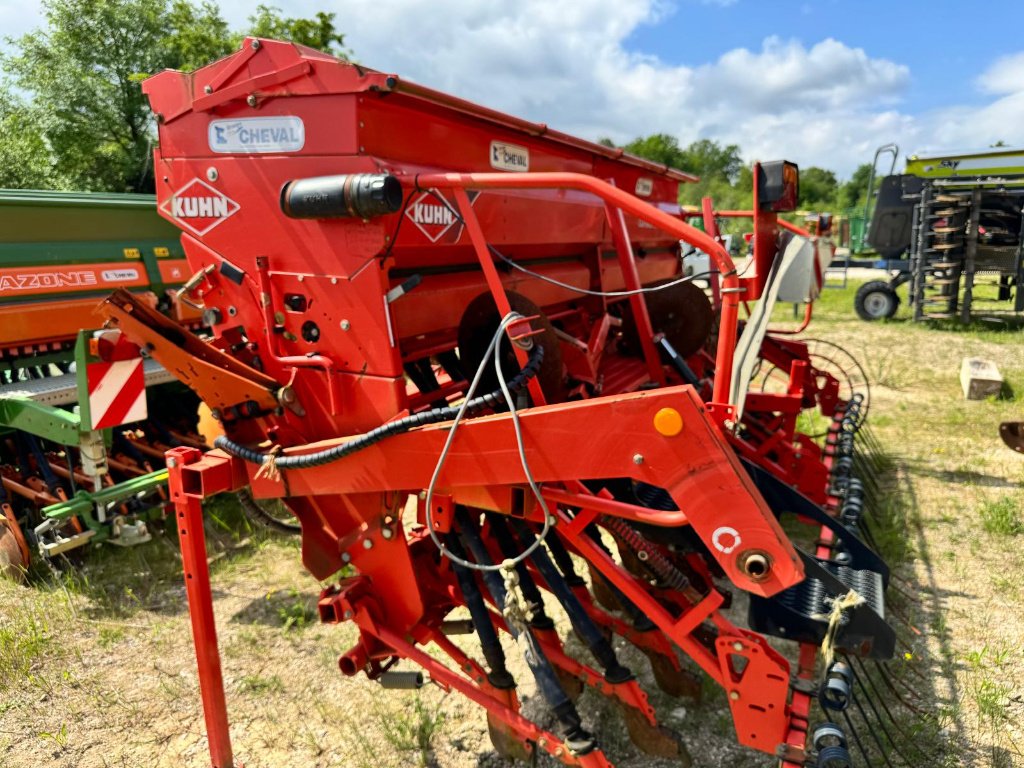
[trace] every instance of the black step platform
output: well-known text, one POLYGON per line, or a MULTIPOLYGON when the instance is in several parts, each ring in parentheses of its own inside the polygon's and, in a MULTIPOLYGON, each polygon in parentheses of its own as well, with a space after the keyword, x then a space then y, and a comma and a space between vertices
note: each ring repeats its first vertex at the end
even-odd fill
POLYGON ((844 565, 816 558, 801 552, 806 577, 803 582, 770 598, 750 597, 749 622, 751 629, 772 636, 819 645, 826 637, 833 600, 844 596, 852 589, 866 601, 861 605, 845 610, 834 644, 838 650, 849 654, 871 659, 890 659, 895 651, 895 631, 885 620, 884 583, 882 573, 870 570, 857 570, 844 565))

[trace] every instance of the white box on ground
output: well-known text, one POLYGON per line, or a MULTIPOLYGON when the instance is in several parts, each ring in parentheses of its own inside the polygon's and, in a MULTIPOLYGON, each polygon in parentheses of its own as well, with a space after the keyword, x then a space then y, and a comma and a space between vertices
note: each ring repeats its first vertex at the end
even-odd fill
POLYGON ((990 396, 999 396, 1003 383, 1003 378, 994 362, 980 358, 968 357, 963 359, 960 374, 960 379, 965 398, 972 400, 980 400, 990 396))

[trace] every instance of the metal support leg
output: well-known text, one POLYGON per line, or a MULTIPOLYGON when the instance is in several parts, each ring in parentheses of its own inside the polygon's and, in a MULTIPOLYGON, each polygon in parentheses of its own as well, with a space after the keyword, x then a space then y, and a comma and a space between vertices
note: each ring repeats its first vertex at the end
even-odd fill
POLYGON ((178 448, 168 451, 167 458, 171 496, 174 503, 182 557, 185 582, 197 662, 201 696, 211 758, 212 768, 235 768, 230 739, 222 672, 217 641, 202 513, 201 497, 184 493, 182 485, 182 470, 184 465, 200 460, 202 453, 195 448, 178 448))
POLYGON ((960 311, 960 322, 965 323, 970 321, 973 299, 974 278, 975 278, 978 235, 981 207, 981 187, 972 190, 969 224, 967 232, 964 271, 963 294, 960 311))

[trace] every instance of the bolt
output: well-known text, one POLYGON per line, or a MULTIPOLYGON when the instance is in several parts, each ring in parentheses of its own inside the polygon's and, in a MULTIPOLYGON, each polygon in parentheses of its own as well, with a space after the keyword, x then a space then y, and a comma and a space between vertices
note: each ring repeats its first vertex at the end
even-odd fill
POLYGON ((740 695, 738 691, 732 690, 734 691, 730 691, 729 696, 730 700, 736 701, 740 699, 740 695))
POLYGON ((555 749, 554 753, 554 756, 558 757, 562 756, 563 752, 563 748, 560 746, 555 749))
POLYGON ((252 50, 259 50, 261 46, 261 44, 259 40, 253 40, 251 46, 252 50))
POLYGON ((343 616, 344 620, 349 620, 351 619, 353 615, 351 610, 345 610, 343 616))
POLYGON ((340 323, 340 328, 344 331, 349 331, 351 327, 350 321, 344 318, 340 323))
POLYGON ((247 98, 247 104, 251 107, 256 107, 258 102, 257 103, 257 98, 254 94, 250 94, 247 98))
POLYGON ((351 562, 352 557, 350 553, 346 552, 342 552, 341 558, 342 562, 347 563, 351 562))
POLYGON ((733 643, 733 647, 736 651, 740 652, 744 650, 744 646, 743 646, 742 642, 737 641, 733 643))
POLYGON ((363 548, 368 550, 373 548, 373 541, 370 539, 364 539, 362 544, 363 548))
POLYGON ((209 181, 214 182, 219 178, 219 173, 215 167, 211 167, 207 169, 206 175, 209 181))
POLYGON ((384 539, 389 540, 393 537, 394 533, 390 528, 382 528, 381 534, 384 539))
POLYGON ((331 282, 332 285, 336 285, 338 282, 338 278, 334 277, 332 277, 330 282, 331 282))
POLYGON ((642 465, 644 462, 644 456, 639 453, 635 453, 632 458, 634 465, 642 465))
POLYGON ((207 84, 204 88, 204 92, 207 94, 212 94, 213 90, 212 86, 207 84))

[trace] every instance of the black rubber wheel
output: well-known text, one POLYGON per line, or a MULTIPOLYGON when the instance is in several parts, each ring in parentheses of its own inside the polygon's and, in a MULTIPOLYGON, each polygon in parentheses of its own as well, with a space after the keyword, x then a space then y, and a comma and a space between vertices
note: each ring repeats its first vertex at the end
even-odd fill
POLYGON ((859 288, 856 294, 854 303, 857 314, 863 320, 872 321, 892 318, 896 313, 900 303, 900 299, 894 288, 885 281, 870 281, 859 288))

